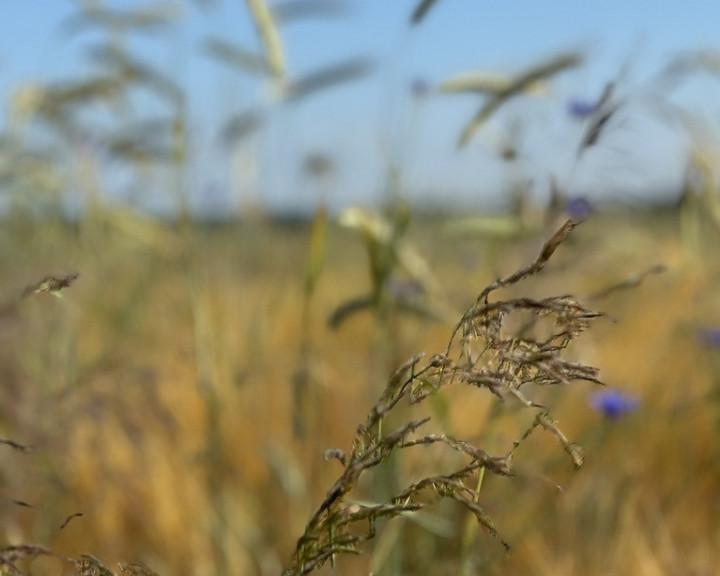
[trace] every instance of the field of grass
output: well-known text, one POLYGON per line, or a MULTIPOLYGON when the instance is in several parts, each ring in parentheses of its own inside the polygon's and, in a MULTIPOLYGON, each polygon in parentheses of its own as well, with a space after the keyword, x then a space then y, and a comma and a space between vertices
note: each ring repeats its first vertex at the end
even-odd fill
MULTIPOLYGON (((90 553, 109 567, 120 561, 141 563, 162 574, 278 574, 289 566, 297 538, 342 470, 340 461, 322 459, 326 448, 350 452, 352 439, 394 370, 418 352, 443 353, 455 323, 487 284, 532 262, 561 220, 534 234, 503 240, 454 233, 441 219, 412 219, 407 239, 428 262, 438 289, 419 298, 432 299, 442 313, 435 320, 404 314, 390 304, 382 315, 362 310, 332 330, 326 321, 342 302, 369 292, 368 257, 361 237, 331 223, 327 231, 324 267, 311 298, 302 289, 311 236, 309 227, 255 220, 219 226, 182 226, 99 212, 72 226, 54 218, 4 221, 0 236, 0 305, 0 437, 17 444, 0 444, 0 542, 4 545, 36 544, 68 558, 90 553), (76 272, 81 275, 56 298, 47 292, 20 294, 48 274, 61 276, 76 272)), ((392 564, 404 574, 449 574, 464 573, 550 575, 713 575, 720 564, 720 351, 719 238, 711 231, 692 244, 681 231, 679 213, 597 213, 573 231, 542 272, 498 292, 496 298, 570 296, 603 313, 567 352, 570 359, 599 368, 602 382, 628 396, 629 410, 614 417, 591 403, 600 386, 582 381, 528 391, 534 401, 549 406, 566 436, 584 448, 585 463, 578 471, 551 433, 537 430, 513 453, 513 478, 486 473, 478 502, 512 550, 510 554, 485 529, 472 530, 467 509, 448 501, 386 521, 360 557, 339 555, 319 573, 386 574, 392 564)), ((492 455, 502 456, 532 423, 532 414, 511 399, 503 403, 485 390, 463 386, 441 390, 426 409, 432 430, 467 439, 492 455)), ((401 486, 446 470, 455 461, 436 446, 418 446, 394 462, 392 483, 401 486)), ((41 555, 16 564, 34 574, 75 573, 79 567, 57 556, 41 555)), ((350 504, 372 501, 387 469, 361 480, 350 504)), ((399 274, 395 286, 418 290, 399 274)))
MULTIPOLYGON (((659 65, 655 79, 635 84, 620 70, 593 100, 577 99, 567 87, 549 91, 556 77, 579 69, 588 56, 573 49, 513 70, 480 69, 431 82, 393 78, 405 92, 388 96, 387 108, 406 108, 387 124, 367 128, 382 145, 383 184, 382 212, 354 208, 329 216, 343 199, 343 155, 354 149, 306 150, 297 104, 331 88, 371 75, 373 63, 361 56, 297 66, 290 48, 303 37, 284 34, 292 19, 325 15, 336 3, 246 1, 238 18, 253 37, 225 38, 213 31, 189 42, 171 4, 81 2, 56 35, 77 47, 84 76, 22 81, 9 93, 0 156, 0 574, 107 576, 334 574, 351 575, 716 576, 720 562, 720 223, 717 146, 711 123, 675 90, 695 74, 718 75, 717 52, 684 53, 659 65), (479 195, 497 193, 511 207, 508 217, 415 214, 409 164, 413 116, 419 126, 420 106, 461 94, 477 99, 474 112, 457 126, 456 146, 504 174, 503 184, 472 182, 479 195), (677 182, 663 183, 678 201, 671 208, 591 206, 582 185, 585 158, 601 159, 594 189, 620 199, 653 192, 650 164, 634 164, 643 134, 632 131, 646 120, 664 125, 683 145, 654 161, 680 166, 677 182), (166 52, 208 57, 239 81, 227 83, 227 111, 196 110, 191 78, 157 63, 137 37, 150 34, 166 52), (267 174, 286 169, 290 188, 313 219, 277 220, 263 214, 267 174), (526 128, 537 123, 544 147, 555 152, 551 115, 575 138, 558 156, 569 161, 551 175, 525 151, 526 128), (142 211, 158 190, 175 202, 167 221, 142 211), (224 222, 203 223, 194 201, 212 202, 222 196, 224 222), (548 106, 512 106, 542 92, 548 106), (496 146, 478 143, 485 130, 502 134, 496 146), (618 190, 624 173, 638 188, 618 190)), ((407 15, 406 26, 416 29, 433 14, 436 0, 417 0, 407 15)), ((434 201, 448 210, 458 209, 443 182, 434 201)), ((210 2, 196 2, 195 23, 201 23, 210 2)), ((584 71, 573 80, 588 88, 584 71)))

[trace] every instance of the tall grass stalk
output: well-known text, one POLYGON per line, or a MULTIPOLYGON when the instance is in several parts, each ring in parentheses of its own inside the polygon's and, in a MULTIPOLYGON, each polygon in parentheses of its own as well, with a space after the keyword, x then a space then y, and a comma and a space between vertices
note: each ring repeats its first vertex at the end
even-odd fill
MULTIPOLYGON (((549 259, 576 225, 569 220, 545 244, 536 260, 513 274, 490 284, 480 293, 475 304, 465 312, 452 333, 446 350, 425 360, 424 354, 416 355, 392 373, 378 399, 357 431, 349 454, 336 448, 325 455, 340 460, 344 470, 311 517, 298 543, 286 576, 310 573, 340 554, 359 553, 361 544, 374 538, 383 520, 422 510, 431 503, 443 499, 454 500, 469 510, 480 524, 506 548, 510 547, 478 502, 486 471, 505 476, 513 476, 513 457, 516 450, 537 428, 551 433, 579 468, 583 463, 583 450, 569 440, 552 417, 550 408, 534 401, 530 395, 534 386, 565 385, 582 380, 598 383, 598 369, 563 359, 564 350, 599 316, 567 295, 542 299, 520 298, 490 302, 489 297, 495 291, 512 285, 543 270, 549 259), (491 456, 485 449, 442 432, 421 432, 432 419, 421 414, 402 424, 397 421, 407 408, 401 400, 416 408, 426 399, 442 392, 445 387, 460 384, 487 391, 503 401, 513 398, 535 415, 533 421, 503 456, 491 456), (397 460, 406 448, 443 447, 464 458, 464 465, 453 467, 453 459, 433 460, 430 474, 411 481, 403 488, 395 488, 380 501, 361 503, 353 496, 362 477, 373 470, 378 478, 387 462, 394 462, 392 487, 405 485, 397 460), (524 329, 521 333, 508 333, 507 318, 516 314, 529 314, 537 320, 552 319, 553 331, 549 337, 537 338, 524 329), (450 471, 435 471, 449 465, 450 471)), ((403 566, 393 566, 400 574, 403 566)), ((467 566, 469 554, 462 560, 467 566)))

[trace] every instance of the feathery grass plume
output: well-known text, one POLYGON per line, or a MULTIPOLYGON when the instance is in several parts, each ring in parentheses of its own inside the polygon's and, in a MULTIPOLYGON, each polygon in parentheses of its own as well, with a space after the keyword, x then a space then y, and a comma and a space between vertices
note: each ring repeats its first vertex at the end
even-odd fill
POLYGON ((425 17, 434 5, 436 4, 437 0, 421 0, 416 6, 411 16, 411 24, 416 25, 420 23, 425 17))
POLYGON ((283 89, 283 100, 288 101, 296 101, 322 90, 351 81, 360 79, 370 74, 373 68, 370 62, 363 58, 356 58, 332 65, 310 73, 300 78, 288 81, 283 89))
MULTIPOLYGON (((514 284, 527 277, 535 274, 541 271, 545 266, 557 248, 567 237, 578 224, 572 220, 567 220, 544 245, 540 253, 534 262, 524 267, 512 275, 497 280, 485 288, 478 297, 476 303, 476 307, 480 305, 487 305, 489 295, 494 291, 514 284)), ((458 327, 462 327, 462 320, 458 327)))
POLYGON ((524 71, 509 81, 502 79, 478 76, 471 82, 459 83, 463 90, 457 90, 458 86, 452 83, 444 90, 448 92, 469 90, 471 85, 473 91, 488 93, 488 99, 463 130, 459 138, 458 145, 461 148, 467 145, 480 127, 500 108, 509 100, 527 91, 540 82, 568 69, 579 66, 583 60, 582 55, 576 52, 569 52, 558 56, 524 71))
POLYGON ((203 43, 203 50, 210 56, 223 64, 228 65, 234 69, 241 70, 253 74, 265 76, 269 74, 271 70, 267 59, 263 56, 252 52, 234 43, 215 37, 207 37, 203 43))
POLYGON ((299 540, 286 576, 308 574, 340 554, 359 554, 360 545, 376 536, 376 521, 421 510, 441 499, 454 500, 471 512, 479 523, 508 550, 510 546, 500 535, 493 521, 478 503, 479 476, 487 472, 505 476, 513 476, 512 458, 517 447, 539 427, 554 436, 578 468, 583 464, 583 450, 568 439, 551 416, 550 409, 533 401, 526 390, 534 385, 557 385, 580 381, 599 383, 598 369, 562 358, 564 351, 599 315, 568 296, 552 297, 543 299, 519 298, 489 302, 488 296, 496 290, 518 282, 542 270, 550 258, 576 224, 568 220, 545 244, 536 260, 516 273, 495 282, 483 290, 476 302, 462 317, 452 332, 445 352, 427 358, 423 353, 412 357, 390 376, 380 396, 357 431, 349 454, 339 448, 326 451, 326 458, 336 458, 343 466, 343 471, 309 521, 299 540), (514 397, 535 414, 533 423, 513 444, 508 453, 495 457, 471 442, 442 433, 424 431, 431 417, 419 417, 388 431, 382 425, 403 401, 417 406, 428 398, 441 394, 444 387, 462 385, 488 391, 501 400, 514 397), (380 502, 369 503, 350 498, 363 476, 405 449, 433 446, 444 446, 449 452, 462 454, 466 461, 461 467, 440 472, 413 482, 380 502), (554 332, 544 340, 509 332, 505 319, 521 312, 554 320, 554 332), (457 333, 462 333, 461 346, 453 345, 457 333))
POLYGON ((285 75, 285 59, 282 45, 279 33, 274 18, 273 14, 268 5, 264 0, 245 0, 245 1, 265 49, 266 57, 270 71, 276 77, 281 77, 285 75))
MULTIPOLYGON (((440 292, 430 268, 407 242, 405 237, 410 221, 410 212, 403 202, 397 200, 384 214, 376 214, 357 208, 350 208, 341 214, 340 223, 361 233, 365 241, 369 267, 371 291, 367 297, 353 299, 338 307, 328 320, 331 326, 336 327, 354 312, 366 310, 373 314, 374 322, 373 357, 368 402, 374 401, 379 379, 400 362, 401 337, 396 319, 402 314, 415 314, 421 317, 437 319, 443 312, 435 302, 442 299, 418 298, 393 289, 393 274, 402 269, 423 293, 439 296, 440 292)), ((372 498, 382 502, 399 489, 395 458, 390 457, 376 469, 372 482, 372 498)), ((402 546, 392 546, 388 553, 378 553, 377 558, 382 557, 383 569, 378 574, 395 574, 401 569, 404 550, 402 546)))

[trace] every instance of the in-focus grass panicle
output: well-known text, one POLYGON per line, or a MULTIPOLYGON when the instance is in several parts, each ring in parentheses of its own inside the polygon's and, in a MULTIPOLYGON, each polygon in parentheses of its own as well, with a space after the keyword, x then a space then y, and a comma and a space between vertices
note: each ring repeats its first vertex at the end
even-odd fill
MULTIPOLYGON (((534 262, 526 266, 507 277, 499 279, 489 285, 481 292, 476 301, 476 306, 482 304, 487 306, 489 295, 494 291, 514 284, 525 278, 540 272, 545 266, 559 245, 565 240, 572 230, 576 227, 577 223, 572 220, 567 220, 543 246, 540 253, 534 262)), ((463 317, 457 326, 453 336, 459 329, 464 327, 468 314, 472 315, 476 313, 475 309, 470 309, 463 317)))
POLYGON ((507 550, 510 546, 500 535, 493 521, 478 503, 478 475, 485 471, 504 476, 513 476, 512 458, 517 447, 538 427, 550 432, 570 456, 576 468, 582 465, 584 456, 581 448, 569 440, 553 419, 549 408, 533 401, 529 395, 533 386, 566 385, 578 380, 600 383, 597 368, 564 359, 563 352, 599 315, 568 296, 541 299, 521 298, 489 302, 489 295, 496 290, 513 284, 541 270, 576 225, 569 220, 545 244, 535 262, 512 275, 494 282, 481 293, 476 302, 462 317, 451 335, 447 350, 428 359, 422 354, 414 356, 390 376, 379 398, 357 430, 350 453, 337 449, 327 450, 324 457, 337 459, 343 466, 343 471, 311 518, 299 540, 287 575, 308 574, 338 554, 359 553, 360 544, 376 536, 376 521, 421 510, 436 500, 451 499, 463 505, 507 550), (443 433, 425 432, 431 417, 415 418, 388 431, 383 424, 403 401, 416 406, 451 385, 464 385, 490 392, 502 400, 513 396, 536 413, 533 423, 503 456, 493 456, 472 442, 443 433), (351 502, 348 497, 357 488, 361 477, 404 449, 426 447, 438 444, 464 456, 465 464, 461 467, 430 475, 407 485, 381 502, 360 504, 351 502), (538 318, 551 319, 553 333, 545 339, 536 339, 528 334, 507 333, 506 316, 526 311, 538 318), (463 334, 461 347, 452 346, 457 332, 463 334))

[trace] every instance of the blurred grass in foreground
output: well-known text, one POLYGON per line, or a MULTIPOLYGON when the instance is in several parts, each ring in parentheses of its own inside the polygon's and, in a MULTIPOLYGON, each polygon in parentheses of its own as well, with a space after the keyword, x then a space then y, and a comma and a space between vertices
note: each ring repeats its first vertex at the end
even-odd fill
MULTIPOLYGON (((3 310, 0 320, 1 360, 0 436, 35 448, 27 454, 0 444, 0 538, 9 544, 37 542, 69 557, 90 552, 110 567, 120 560, 141 561, 161 573, 196 574, 217 571, 216 546, 221 545, 229 573, 278 574, 289 558, 297 536, 337 472, 337 463, 322 461, 325 448, 346 448, 368 407, 368 385, 374 385, 372 319, 359 314, 332 332, 324 322, 342 301, 369 288, 362 242, 342 228, 328 227, 324 273, 315 289, 311 319, 303 319, 303 275, 311 231, 262 221, 193 229, 191 240, 182 240, 173 227, 146 221, 160 244, 150 248, 135 236, 106 225, 75 227, 50 218, 44 221, 8 221, 0 233, 3 310), (302 337, 311 339, 309 392, 317 403, 301 440, 293 434, 292 379, 298 365, 302 337), (17 300, 23 289, 49 273, 81 273, 59 300, 43 293, 17 300), (208 452, 208 418, 198 364, 202 362, 216 392, 217 451, 208 452), (197 348, 198 330, 205 344, 197 348)), ((718 559, 720 349, 701 335, 720 326, 719 261, 709 252, 690 258, 680 236, 677 213, 597 214, 579 228, 542 275, 530 280, 522 290, 536 297, 568 293, 586 299, 609 316, 587 333, 574 351, 582 362, 600 367, 603 381, 640 400, 636 412, 612 420, 593 410, 587 398, 597 390, 581 383, 557 395, 555 414, 567 434, 586 447, 587 464, 576 474, 548 435, 533 437, 518 450, 519 479, 488 478, 480 502, 515 549, 507 559, 497 542, 480 533, 476 547, 478 569, 519 571, 530 574, 638 574, 710 574, 718 559), (606 290, 661 262, 667 269, 627 290, 606 290)), ((512 242, 443 235, 441 221, 415 220, 407 234, 429 262, 453 306, 462 310, 483 286, 532 259, 542 236, 512 242)), ((401 519, 407 571, 420 574, 453 573, 459 552, 460 510, 442 505, 426 522, 401 519)), ((457 389, 437 412, 450 433, 474 437, 495 408, 457 389)), ((397 318, 397 344, 401 357, 444 349, 450 326, 412 318, 397 318)), ((488 451, 503 451, 525 424, 506 406, 482 444, 488 451)), ((421 475, 430 464, 420 456, 399 473, 421 475)), ((33 572, 57 572, 56 559, 36 559, 33 572)), ((362 573, 368 556, 342 561, 351 573, 362 573)))

